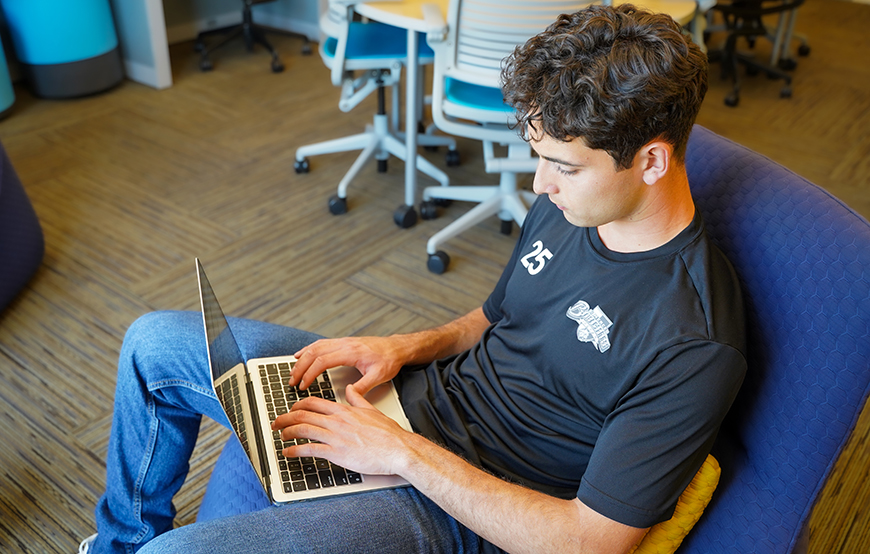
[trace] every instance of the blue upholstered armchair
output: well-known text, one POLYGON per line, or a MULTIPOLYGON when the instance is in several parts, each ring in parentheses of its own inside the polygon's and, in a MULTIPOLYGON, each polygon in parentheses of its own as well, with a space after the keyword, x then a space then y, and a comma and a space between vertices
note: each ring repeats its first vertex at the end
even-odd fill
MULTIPOLYGON (((721 481, 706 512, 678 550, 679 554, 748 553, 764 554, 800 552, 806 545, 806 527, 811 511, 867 400, 870 374, 870 224, 831 195, 774 162, 701 127, 696 127, 688 146, 687 165, 695 199, 713 238, 729 257, 742 281, 749 322, 749 369, 746 381, 713 450, 722 467, 721 481)), ((198 517, 202 520, 262 508, 268 504, 235 439, 228 443, 217 464, 198 517)))

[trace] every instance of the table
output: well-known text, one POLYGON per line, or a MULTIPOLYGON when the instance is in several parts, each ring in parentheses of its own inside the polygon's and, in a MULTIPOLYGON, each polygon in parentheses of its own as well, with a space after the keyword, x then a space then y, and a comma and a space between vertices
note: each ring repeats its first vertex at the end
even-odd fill
POLYGON ((417 123, 421 115, 418 111, 418 99, 423 92, 418 89, 420 81, 420 65, 412 60, 418 60, 419 46, 419 34, 427 31, 422 8, 424 4, 436 4, 446 15, 449 0, 391 0, 378 2, 367 2, 354 5, 354 11, 367 18, 407 30, 407 60, 405 116, 405 128, 406 149, 405 172, 405 214, 397 212, 394 218, 399 226, 406 227, 409 220, 417 221, 414 207, 416 199, 417 177, 416 157, 417 153, 417 123))

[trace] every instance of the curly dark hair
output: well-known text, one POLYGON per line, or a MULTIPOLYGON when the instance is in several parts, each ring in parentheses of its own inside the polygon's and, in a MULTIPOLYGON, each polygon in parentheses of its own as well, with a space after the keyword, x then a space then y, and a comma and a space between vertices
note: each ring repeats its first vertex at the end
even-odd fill
POLYGON ((689 135, 707 89, 708 61, 698 46, 682 33, 679 25, 670 16, 652 13, 629 4, 616 7, 592 6, 573 14, 563 14, 543 32, 517 48, 506 60, 502 72, 503 89, 506 102, 516 108, 519 129, 526 137, 529 126, 557 140, 568 141, 579 138, 590 148, 604 150, 613 158, 618 169, 628 169, 640 147, 658 138, 674 146, 674 158, 683 162, 689 135))

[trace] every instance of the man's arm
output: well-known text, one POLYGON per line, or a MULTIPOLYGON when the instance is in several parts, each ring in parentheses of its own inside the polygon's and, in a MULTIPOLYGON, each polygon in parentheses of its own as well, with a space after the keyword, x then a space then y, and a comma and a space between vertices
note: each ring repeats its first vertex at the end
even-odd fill
POLYGON ((569 553, 623 554, 642 539, 647 530, 629 527, 599 514, 585 505, 578 499, 562 500, 506 482, 479 469, 416 434, 410 441, 412 452, 399 473, 419 490, 456 519, 490 542, 511 553, 569 553))
POLYGON ((321 373, 327 369, 344 365, 357 367, 364 376, 353 386, 363 395, 379 384, 394 378, 404 365, 426 363, 467 350, 477 343, 485 330, 490 324, 480 307, 445 325, 421 332, 385 337, 350 337, 339 339, 323 339, 304 348, 295 354, 298 359, 289 382, 305 389, 321 373))
POLYGON ((578 499, 562 500, 510 483, 485 472, 423 437, 404 430, 369 404, 353 387, 347 389, 348 406, 313 398, 297 403, 290 412, 278 418, 272 428, 283 429, 283 439, 306 438, 320 442, 285 448, 284 455, 322 457, 353 470, 370 474, 398 474, 459 521, 483 538, 512 553, 574 553, 623 554, 643 538, 646 530, 627 526, 605 517, 587 507, 578 499))

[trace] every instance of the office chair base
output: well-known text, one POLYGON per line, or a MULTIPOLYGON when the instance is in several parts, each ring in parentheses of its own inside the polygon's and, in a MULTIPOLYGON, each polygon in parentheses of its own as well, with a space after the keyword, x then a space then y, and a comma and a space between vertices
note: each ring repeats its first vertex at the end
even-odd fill
MULTIPOLYGON (((429 257, 427 267, 432 273, 440 274, 445 272, 450 260, 449 256, 439 248, 440 245, 490 217, 496 215, 501 219, 500 231, 505 234, 511 234, 514 220, 521 226, 524 221, 528 207, 534 200, 535 194, 520 190, 509 191, 505 186, 478 187, 468 186, 466 187, 428 187, 424 192, 424 198, 429 198, 435 195, 446 195, 458 200, 479 201, 478 205, 431 237, 427 243, 427 253, 429 257)), ((423 202, 433 202, 429 199, 423 202)))
MULTIPOLYGON (((243 9, 241 24, 230 27, 202 32, 197 37, 194 47, 201 56, 199 67, 204 72, 211 71, 214 67, 209 55, 213 52, 238 36, 242 36, 248 51, 252 52, 256 43, 262 46, 271 54, 271 72, 280 73, 284 71, 285 67, 276 51, 267 39, 265 34, 266 28, 254 23, 250 3, 246 3, 243 9), (217 33, 224 35, 214 44, 207 48, 203 40, 204 36, 217 33)), ((281 33, 296 36, 301 36, 304 41, 302 53, 308 56, 311 52, 311 46, 307 36, 287 31, 280 31, 281 33)))
MULTIPOLYGON (((378 163, 378 169, 381 173, 386 170, 387 161, 390 155, 404 161, 406 157, 405 144, 390 132, 387 114, 381 113, 374 116, 373 124, 363 133, 304 146, 297 149, 294 167, 297 173, 306 173, 309 169, 308 156, 349 151, 361 149, 360 154, 340 182, 335 197, 345 200, 347 196, 347 190, 351 182, 370 159, 375 158, 378 163)), ((395 212, 393 219, 400 228, 407 228, 417 223, 417 212, 411 204, 401 204, 395 212)), ((449 182, 447 175, 428 160, 418 155, 417 166, 420 171, 446 186, 449 182)), ((337 215, 345 213, 346 211, 335 212, 330 201, 330 212, 337 215)))

